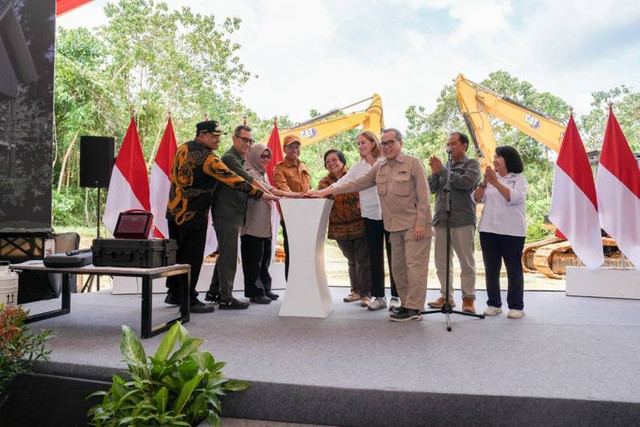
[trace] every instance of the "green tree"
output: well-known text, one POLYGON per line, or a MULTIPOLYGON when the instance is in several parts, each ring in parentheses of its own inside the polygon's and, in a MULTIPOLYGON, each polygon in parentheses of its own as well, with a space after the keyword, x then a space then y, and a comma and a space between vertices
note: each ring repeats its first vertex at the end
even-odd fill
POLYGON ((592 108, 589 114, 581 117, 580 122, 583 132, 583 136, 585 144, 590 150, 598 150, 601 148, 606 127, 606 123, 609 115, 609 103, 612 103, 615 115, 629 143, 634 151, 640 151, 640 92, 634 92, 628 87, 623 85, 607 91, 600 91, 592 93, 593 100, 591 104, 592 108))
POLYGON ((105 47, 99 39, 83 28, 72 30, 60 28, 57 35, 56 51, 55 98, 55 117, 56 139, 53 166, 53 209, 54 223, 77 224, 96 220, 89 215, 95 210, 88 208, 89 202, 95 207, 95 200, 90 200, 91 193, 87 190, 83 191, 79 190, 79 143, 80 135, 109 134, 105 127, 107 115, 114 108, 108 95, 110 91, 101 74, 102 64, 105 53, 105 47))
MULTIPOLYGON (((522 132, 496 118, 491 117, 491 122, 495 137, 499 145, 510 145, 516 147, 520 153, 525 164, 525 174, 531 185, 527 205, 529 220, 529 238, 542 238, 547 233, 542 227, 544 216, 548 211, 551 188, 553 178, 552 155, 547 148, 522 132)), ((406 113, 409 124, 405 143, 409 151, 425 160, 432 155, 444 157, 445 140, 452 131, 462 131, 467 133, 465 124, 458 107, 454 81, 442 89, 433 112, 428 112, 423 106, 410 106, 406 113)), ((567 121, 569 114, 569 109, 567 103, 553 94, 536 90, 531 83, 520 80, 504 71, 495 71, 479 84, 530 108, 542 112, 560 122, 567 121)), ((478 153, 470 146, 469 155, 478 157, 478 153)))
POLYGON ((238 53, 240 46, 231 40, 232 34, 239 30, 241 21, 237 18, 218 19, 214 16, 195 13, 187 7, 171 12, 165 2, 152 0, 121 0, 104 6, 108 22, 94 31, 59 29, 56 50, 56 139, 54 211, 64 223, 82 217, 91 224, 95 203, 90 193, 78 189, 78 136, 85 134, 116 136, 117 150, 128 125, 131 114, 135 114, 144 154, 150 166, 165 127, 168 114, 172 115, 177 138, 180 142, 192 139, 196 122, 203 120, 207 113, 229 130, 241 123, 246 115, 248 124, 257 123, 260 131, 267 129, 269 121, 260 120, 256 114, 243 106, 236 94, 252 75, 241 62, 238 53))

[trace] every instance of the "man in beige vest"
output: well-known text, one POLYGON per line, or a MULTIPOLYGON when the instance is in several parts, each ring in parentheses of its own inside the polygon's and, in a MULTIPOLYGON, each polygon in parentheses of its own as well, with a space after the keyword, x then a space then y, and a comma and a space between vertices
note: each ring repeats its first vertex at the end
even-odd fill
POLYGON ((430 208, 430 191, 424 166, 418 158, 402 153, 402 134, 397 129, 389 128, 382 131, 381 146, 385 160, 376 164, 372 169, 363 176, 353 181, 310 194, 318 197, 360 191, 375 185, 380 199, 385 230, 389 232, 392 249, 392 270, 402 305, 396 312, 390 315, 390 320, 399 322, 422 319, 421 311, 424 307, 426 295, 429 257, 433 232, 430 208))

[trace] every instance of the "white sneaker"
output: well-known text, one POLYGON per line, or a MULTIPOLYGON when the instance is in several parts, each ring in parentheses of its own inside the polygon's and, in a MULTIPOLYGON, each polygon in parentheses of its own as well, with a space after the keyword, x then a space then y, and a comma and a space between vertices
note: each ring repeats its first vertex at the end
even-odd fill
POLYGON ((386 297, 375 297, 375 299, 371 302, 369 304, 367 308, 372 311, 376 311, 387 307, 386 297))
POLYGON ((499 314, 503 312, 503 310, 499 307, 489 306, 484 310, 483 314, 486 316, 494 316, 499 314))
POLYGON ((508 313, 507 317, 513 319, 515 319, 523 317, 525 314, 524 310, 521 310, 511 309, 508 313))
POLYGON ((389 303, 389 311, 393 311, 395 309, 393 308, 397 308, 401 307, 401 302, 399 297, 394 297, 392 296, 389 303))

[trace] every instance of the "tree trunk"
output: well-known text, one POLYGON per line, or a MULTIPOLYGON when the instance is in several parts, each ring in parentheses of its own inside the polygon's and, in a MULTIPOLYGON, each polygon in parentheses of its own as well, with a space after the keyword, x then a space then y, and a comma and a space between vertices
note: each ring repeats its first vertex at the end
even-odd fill
POLYGON ((67 161, 72 151, 78 136, 78 132, 77 131, 68 146, 63 157, 61 167, 57 188, 57 192, 61 191, 62 184, 63 184, 66 171, 66 167, 67 161))
POLYGON ((147 170, 150 170, 152 166, 155 159, 155 158, 154 154, 158 148, 160 140, 163 131, 162 124, 159 128, 155 138, 154 139, 154 143, 149 160, 149 161, 147 165, 147 170))

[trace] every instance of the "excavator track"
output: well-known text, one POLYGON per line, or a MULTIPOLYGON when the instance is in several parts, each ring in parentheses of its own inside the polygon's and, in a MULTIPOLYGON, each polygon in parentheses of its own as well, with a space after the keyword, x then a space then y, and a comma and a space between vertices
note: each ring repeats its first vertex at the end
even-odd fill
MULTIPOLYGON (((564 279, 567 267, 572 266, 582 266, 584 265, 578 258, 573 251, 569 242, 558 238, 550 238, 527 246, 523 254, 523 265, 526 261, 526 267, 529 271, 536 270, 550 278, 559 279, 564 279)), ((614 240, 609 238, 603 238, 602 241, 605 254, 605 260, 604 267, 617 267, 621 266, 622 260, 622 255, 618 249, 614 240)))

